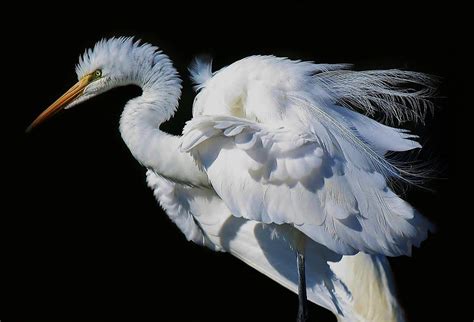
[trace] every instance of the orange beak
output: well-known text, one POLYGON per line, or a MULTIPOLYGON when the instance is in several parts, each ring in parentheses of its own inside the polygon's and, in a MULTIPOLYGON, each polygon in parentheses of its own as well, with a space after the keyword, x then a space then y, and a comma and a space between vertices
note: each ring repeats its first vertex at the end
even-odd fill
POLYGON ((30 132, 34 128, 45 121, 53 116, 62 109, 77 98, 83 93, 85 87, 91 82, 93 78, 92 74, 88 74, 82 78, 65 93, 53 103, 38 116, 30 125, 26 130, 26 132, 30 132))

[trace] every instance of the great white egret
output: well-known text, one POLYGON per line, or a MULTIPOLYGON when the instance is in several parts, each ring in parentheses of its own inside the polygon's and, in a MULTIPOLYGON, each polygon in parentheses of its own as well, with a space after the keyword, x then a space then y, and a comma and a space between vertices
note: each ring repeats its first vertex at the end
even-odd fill
POLYGON ((191 70, 198 92, 193 107, 193 119, 187 123, 181 138, 159 130, 159 125, 173 116, 181 93, 181 81, 169 58, 154 46, 127 38, 114 38, 100 41, 82 55, 76 69, 79 81, 32 122, 30 130, 62 109, 72 107, 114 87, 131 84, 141 86, 143 93, 126 104, 120 120, 120 132, 131 153, 147 170, 147 182, 170 218, 189 240, 217 251, 228 252, 299 295, 298 321, 306 320, 306 298, 332 311, 340 321, 403 321, 403 315, 393 294, 390 269, 385 257, 409 254, 413 245, 419 246, 432 225, 392 191, 388 182, 398 179, 410 182, 410 172, 386 158, 387 151, 405 151, 421 147, 408 131, 384 125, 350 109, 356 107, 369 114, 377 113, 392 121, 417 120, 422 118, 430 106, 428 99, 434 89, 430 78, 420 73, 392 70, 358 72, 349 70, 349 65, 314 64, 269 56, 254 56, 243 59, 217 72, 212 72, 210 63, 197 60, 191 70), (417 89, 409 90, 398 86, 404 83, 415 85, 417 89))

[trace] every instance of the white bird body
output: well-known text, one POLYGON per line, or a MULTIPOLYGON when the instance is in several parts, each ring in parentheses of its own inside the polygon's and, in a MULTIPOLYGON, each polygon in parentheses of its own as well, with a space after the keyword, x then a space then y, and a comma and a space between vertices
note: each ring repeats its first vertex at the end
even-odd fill
POLYGON ((181 92, 181 82, 169 58, 150 45, 135 43, 129 37, 102 41, 84 54, 77 68, 79 83, 73 88, 74 102, 66 95, 57 101, 33 122, 32 127, 57 110, 64 100, 69 107, 116 86, 134 84, 141 86, 144 93, 126 104, 120 122, 122 137, 135 158, 147 168, 147 181, 162 207, 188 240, 215 250, 228 252, 292 291, 297 292, 298 278, 295 263, 295 248, 305 249, 308 299, 330 310, 342 321, 403 321, 403 315, 394 296, 390 269, 384 255, 393 256, 410 253, 412 244, 417 245, 424 239, 430 226, 416 211, 389 188, 387 181, 404 173, 384 158, 386 151, 406 151, 420 146, 407 131, 386 126, 340 105, 347 102, 371 112, 384 110, 388 116, 399 120, 422 117, 423 104, 413 109, 403 108, 405 100, 416 106, 429 92, 400 92, 389 87, 394 83, 406 81, 424 85, 429 82, 419 74, 399 71, 361 72, 342 71, 345 65, 320 65, 267 56, 251 56, 212 74, 210 65, 198 63, 192 73, 200 91, 193 106, 193 118, 186 126, 182 138, 161 132, 159 125, 170 118, 176 110, 181 92), (84 89, 77 97, 77 88, 84 89))

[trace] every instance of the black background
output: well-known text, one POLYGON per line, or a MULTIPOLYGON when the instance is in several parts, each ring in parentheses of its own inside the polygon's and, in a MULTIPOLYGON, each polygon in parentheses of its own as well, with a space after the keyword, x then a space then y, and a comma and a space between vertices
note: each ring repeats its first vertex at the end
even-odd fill
MULTIPOLYGON (((458 77, 448 65, 458 59, 459 45, 451 42, 451 29, 447 28, 449 13, 440 7, 435 13, 423 9, 391 4, 373 13, 326 9, 317 4, 295 4, 274 10, 257 9, 255 5, 227 4, 210 9, 182 4, 173 7, 137 5, 119 10, 98 6, 48 13, 48 8, 30 5, 28 10, 46 10, 34 18, 18 17, 29 27, 14 34, 6 43, 15 50, 7 52, 9 58, 4 66, 12 80, 8 93, 8 119, 4 119, 4 155, 7 195, 2 227, 3 279, 4 304, 12 316, 50 317, 152 319, 200 321, 217 320, 294 320, 297 304, 296 296, 230 255, 212 252, 188 242, 160 209, 145 183, 144 170, 133 158, 122 141, 118 129, 119 117, 125 102, 141 92, 133 87, 115 89, 55 117, 27 136, 22 132, 38 114, 76 81, 74 67, 80 54, 102 37, 132 35, 159 46, 174 62, 185 83, 179 112, 163 129, 179 135, 186 119, 191 118, 191 106, 194 95, 187 77, 187 66, 195 55, 206 53, 214 56, 214 67, 219 68, 251 54, 268 54, 327 63, 350 62, 358 69, 403 68, 441 76, 439 107, 424 127, 415 128, 425 146, 419 157, 436 165, 438 179, 427 182, 428 190, 414 188, 407 192, 406 199, 436 224, 439 229, 410 257, 390 259, 394 272, 400 301, 410 321, 435 320, 444 314, 453 315, 460 303, 456 294, 459 272, 451 243, 456 234, 451 223, 456 215, 451 207, 450 188, 454 161, 447 158, 454 153, 451 132, 458 77)), ((332 314, 311 304, 311 321, 334 321, 332 314)))

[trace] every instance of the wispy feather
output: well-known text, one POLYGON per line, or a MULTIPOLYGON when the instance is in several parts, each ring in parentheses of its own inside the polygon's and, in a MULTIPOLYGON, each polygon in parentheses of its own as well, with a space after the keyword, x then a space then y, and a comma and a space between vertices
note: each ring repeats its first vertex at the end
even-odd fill
POLYGON ((320 81, 322 86, 331 94, 337 103, 353 109, 358 109, 371 116, 380 113, 384 121, 391 123, 400 123, 407 121, 423 122, 428 112, 432 112, 434 106, 431 100, 435 94, 437 81, 435 77, 421 73, 394 69, 389 70, 355 71, 345 70, 329 71, 315 75, 316 79, 320 81))
POLYGON ((205 87, 205 83, 213 76, 212 69, 212 57, 206 55, 202 55, 194 58, 188 69, 189 70, 192 82, 195 84, 193 88, 198 91, 205 87))

